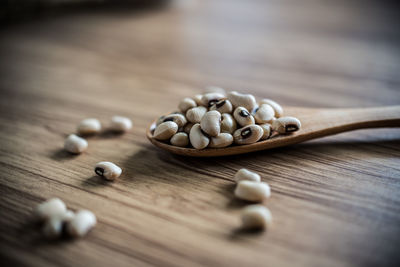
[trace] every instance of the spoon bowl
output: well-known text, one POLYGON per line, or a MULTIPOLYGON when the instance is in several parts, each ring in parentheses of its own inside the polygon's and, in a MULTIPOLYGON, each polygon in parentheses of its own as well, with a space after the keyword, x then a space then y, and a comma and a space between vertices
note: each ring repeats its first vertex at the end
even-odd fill
POLYGON ((189 147, 180 147, 174 146, 168 143, 159 141, 153 138, 152 133, 152 128, 156 124, 153 122, 147 130, 146 134, 151 143, 160 148, 175 154, 196 157, 208 157, 223 156, 241 154, 291 145, 322 137, 359 129, 369 128, 392 127, 400 127, 400 106, 389 106, 387 107, 359 108, 315 108, 287 107, 283 108, 285 112, 284 116, 293 116, 300 120, 302 125, 300 131, 285 135, 274 135, 269 139, 246 145, 234 145, 223 148, 214 148, 196 149, 189 147))

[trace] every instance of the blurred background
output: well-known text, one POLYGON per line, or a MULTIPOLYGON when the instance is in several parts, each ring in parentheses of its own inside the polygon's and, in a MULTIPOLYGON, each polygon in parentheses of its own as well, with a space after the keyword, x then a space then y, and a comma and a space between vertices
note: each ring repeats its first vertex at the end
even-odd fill
MULTIPOLYGON (((99 96, 103 97, 102 93, 121 92, 121 96, 107 94, 107 98, 123 101, 128 98, 127 91, 138 90, 137 83, 144 83, 147 89, 158 91, 174 87, 174 94, 185 96, 210 84, 237 90, 250 91, 279 100, 289 105, 324 106, 359 106, 396 104, 400 102, 399 82, 400 64, 400 33, 397 1, 346 1, 308 0, 259 1, 135 0, 126 1, 32 0, 28 1, 2 1, 0 10, 2 23, 1 40, 1 75, 14 78, 3 82, 14 82, 32 78, 37 86, 29 85, 30 90, 44 90, 40 84, 49 78, 57 83, 58 88, 51 86, 53 90, 80 91, 97 91, 99 96), (160 83, 154 88, 154 82, 160 83)), ((4 85, 0 88, 7 91, 8 86, 4 85)), ((62 98, 68 92, 59 93, 62 98)))

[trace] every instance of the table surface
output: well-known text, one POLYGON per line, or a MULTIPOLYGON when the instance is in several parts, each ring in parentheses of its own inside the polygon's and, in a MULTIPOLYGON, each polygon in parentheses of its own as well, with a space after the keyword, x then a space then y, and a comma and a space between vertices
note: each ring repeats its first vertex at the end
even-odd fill
POLYGON ((172 155, 152 146, 145 137, 145 129, 155 117, 175 109, 180 98, 200 93, 206 85, 215 85, 274 99, 286 106, 325 107, 364 107, 400 104, 400 31, 396 24, 398 10, 385 1, 272 1, 178 1, 156 10, 139 11, 126 8, 80 9, 9 26, 1 31, 0 98, 0 256, 11 265, 50 266, 294 266, 393 266, 399 262, 400 228, 400 129, 376 129, 355 131, 284 148, 242 155, 217 158, 190 158, 172 155), (34 223, 31 213, 34 206, 50 197, 60 197, 73 211, 84 208, 94 211, 99 224, 84 238, 77 240, 64 239, 51 242, 43 239, 38 225, 34 223), (267 232, 251 233, 240 231, 240 210, 247 204, 233 198, 233 173, 244 167, 259 172, 272 189, 272 197, 265 203, 273 214, 274 224, 267 232), (62 150, 64 138, 75 130, 77 124, 82 118, 97 117, 106 125, 112 116, 117 114, 132 118, 134 125, 132 132, 119 136, 105 132, 88 140, 89 148, 83 155, 71 156, 62 150), (117 182, 106 182, 94 175, 93 164, 104 159, 122 166, 123 174, 117 182))

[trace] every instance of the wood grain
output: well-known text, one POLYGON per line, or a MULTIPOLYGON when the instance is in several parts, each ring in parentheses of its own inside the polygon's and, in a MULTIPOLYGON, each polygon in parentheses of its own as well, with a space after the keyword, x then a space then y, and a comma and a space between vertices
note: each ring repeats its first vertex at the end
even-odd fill
POLYGON ((395 27, 398 16, 396 8, 386 1, 270 1, 193 1, 186 5, 173 2, 163 9, 143 12, 126 9, 80 10, 2 28, 0 40, 0 199, 0 258, 8 266, 353 266, 395 266, 399 263, 400 209, 400 129, 360 130, 288 147, 248 154, 218 158, 191 158, 172 155, 153 146, 145 137, 146 127, 160 114, 174 109, 181 98, 199 93, 203 87, 210 84, 274 99, 286 106, 347 108, 398 105, 400 101, 399 27, 395 27), (32 222, 31 209, 40 202, 54 196, 62 198, 71 209, 88 208, 98 216, 98 226, 83 239, 48 242, 41 237, 40 228, 32 222), (233 175, 242 166, 257 171, 272 187, 272 197, 266 204, 272 212, 275 225, 265 233, 248 233, 238 230, 240 209, 247 204, 233 199, 233 175), (73 157, 62 150, 63 140, 84 117, 97 117, 106 125, 114 114, 132 117, 135 129, 119 137, 106 132, 90 139, 87 153, 73 157), (108 183, 95 176, 92 167, 100 160, 113 161, 124 169, 118 182, 108 183))

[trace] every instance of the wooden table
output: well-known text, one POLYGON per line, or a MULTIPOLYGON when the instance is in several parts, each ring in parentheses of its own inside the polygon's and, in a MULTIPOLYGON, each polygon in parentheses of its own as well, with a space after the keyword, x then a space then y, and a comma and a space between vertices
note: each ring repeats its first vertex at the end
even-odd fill
POLYGON ((171 155, 152 146, 145 137, 145 129, 154 118, 175 108, 181 98, 199 93, 207 85, 218 85, 228 89, 254 93, 257 97, 270 97, 287 106, 332 107, 367 107, 399 104, 400 30, 395 25, 399 10, 388 3, 361 1, 178 1, 158 10, 138 11, 126 8, 78 10, 9 26, 1 31, 0 104, 0 256, 8 265, 49 266, 306 266, 389 266, 399 264, 400 226, 400 129, 362 130, 289 147, 251 154, 218 158, 187 158, 171 155), (84 238, 76 240, 45 241, 30 212, 37 204, 51 197, 60 197, 73 210, 84 208, 92 210, 98 218, 98 225, 84 238), (239 213, 246 204, 233 198, 233 175, 242 166, 259 172, 272 189, 272 197, 266 204, 272 212, 275 224, 265 233, 247 233, 239 230, 239 213), (82 118, 97 117, 106 125, 114 114, 130 116, 134 123, 133 131, 120 136, 105 133, 89 139, 89 150, 80 156, 69 156, 62 148, 64 137, 73 132, 82 118), (100 160, 113 161, 123 168, 123 174, 117 182, 106 182, 94 175, 93 165, 100 160))

